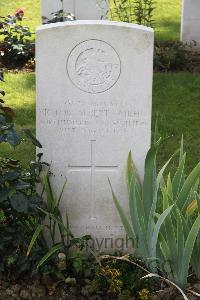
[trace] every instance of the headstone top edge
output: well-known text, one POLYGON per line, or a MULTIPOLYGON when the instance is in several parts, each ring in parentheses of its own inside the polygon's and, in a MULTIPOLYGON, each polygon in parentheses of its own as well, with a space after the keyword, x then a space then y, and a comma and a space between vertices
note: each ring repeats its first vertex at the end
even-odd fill
POLYGON ((135 29, 151 33, 154 33, 154 29, 153 28, 141 25, 123 22, 114 21, 102 20, 78 20, 74 21, 70 21, 53 23, 49 24, 41 25, 36 28, 36 33, 38 33, 42 31, 44 31, 55 28, 61 28, 66 26, 70 26, 89 25, 96 25, 107 26, 122 27, 126 28, 135 29))

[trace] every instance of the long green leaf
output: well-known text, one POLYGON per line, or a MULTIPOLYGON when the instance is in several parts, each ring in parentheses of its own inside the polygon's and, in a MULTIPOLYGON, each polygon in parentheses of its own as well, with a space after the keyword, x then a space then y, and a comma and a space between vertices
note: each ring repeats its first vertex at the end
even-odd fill
POLYGON ((171 259, 170 254, 171 254, 167 241, 165 239, 164 234, 163 236, 162 232, 160 232, 159 237, 159 244, 162 256, 163 257, 160 257, 161 262, 163 258, 164 260, 165 261, 170 261, 170 257, 171 259))
POLYGON ((170 157, 170 158, 161 169, 158 174, 157 177, 157 181, 156 179, 157 185, 157 191, 158 191, 160 184, 160 183, 163 178, 163 174, 169 164, 176 153, 175 154, 170 157))
POLYGON ((54 216, 54 214, 50 213, 47 211, 39 207, 37 208, 42 211, 45 214, 51 219, 61 226, 63 231, 67 234, 65 235, 68 235, 73 238, 73 234, 71 233, 70 229, 65 226, 61 218, 60 220, 59 218, 54 216))
POLYGON ((146 230, 144 222, 144 212, 141 211, 139 203, 141 203, 142 199, 137 190, 137 184, 134 178, 135 177, 132 177, 132 182, 130 183, 129 198, 129 207, 132 224, 132 227, 136 236, 137 236, 138 242, 138 249, 140 256, 142 256, 146 258, 148 257, 148 250, 147 241, 145 237, 146 235, 146 230))
POLYGON ((60 204, 60 202, 62 198, 67 182, 67 179, 66 179, 63 185, 60 195, 59 195, 56 207, 58 208, 60 204))
POLYGON ((182 221, 182 217, 180 212, 178 208, 179 207, 176 207, 176 211, 177 229, 177 262, 177 273, 182 267, 182 262, 184 247, 185 241, 183 225, 184 225, 182 221))
POLYGON ((180 151, 179 164, 180 164, 183 158, 184 154, 184 139, 182 134, 180 146, 180 151))
POLYGON ((186 154, 184 154, 176 172, 174 177, 172 181, 173 193, 175 200, 182 187, 184 182, 184 170, 185 164, 186 154))
POLYGON ((158 237, 160 230, 161 227, 166 218, 169 214, 172 208, 173 208, 173 204, 172 206, 168 207, 160 216, 158 219, 157 224, 156 222, 155 227, 153 233, 151 245, 152 253, 152 258, 155 258, 156 256, 156 249, 158 237))
POLYGON ((152 202, 154 197, 154 195, 156 188, 156 155, 158 150, 159 144, 160 146, 161 138, 155 145, 150 148, 147 154, 145 162, 145 172, 143 186, 143 203, 145 211, 145 215, 147 222, 148 222, 150 211, 152 206, 152 202))
POLYGON ((42 232, 45 227, 45 225, 38 225, 33 235, 30 243, 28 247, 27 254, 28 257, 30 253, 41 232, 42 232))
POLYGON ((56 205, 56 201, 54 197, 53 193, 49 179, 49 175, 47 174, 45 173, 47 172, 42 171, 40 174, 40 176, 42 183, 43 184, 46 195, 47 206, 47 210, 50 212, 54 212, 53 211, 56 205))
POLYGON ((42 145, 40 143, 32 133, 29 129, 24 129, 24 132, 29 139, 30 139, 34 146, 35 145, 37 147, 42 148, 42 145))
POLYGON ((163 236, 161 232, 159 235, 159 239, 160 243, 159 243, 162 256, 159 260, 163 261, 163 268, 162 270, 163 272, 168 278, 169 279, 175 282, 178 282, 177 277, 178 279, 177 272, 177 267, 174 263, 172 259, 172 253, 170 247, 169 249, 169 244, 167 240, 165 240, 164 235, 163 236), (167 268, 166 270, 166 266, 167 264, 167 268))
MULTIPOLYGON (((169 215, 167 217, 164 224, 164 228, 163 228, 165 231, 162 230, 164 236, 169 248, 170 252, 170 258, 167 258, 173 263, 174 267, 175 268, 177 261, 177 251, 176 238, 175 227, 172 221, 173 211, 172 209, 172 213, 169 215)), ((168 191, 167 187, 166 187, 162 189, 163 208, 163 212, 164 211, 170 206, 169 200, 168 191)), ((168 180, 169 182, 169 179, 168 180)))
POLYGON ((136 206, 137 206, 139 213, 140 216, 144 215, 144 209, 142 199, 142 188, 137 169, 133 161, 131 152, 129 152, 126 169, 126 178, 128 190, 128 191, 130 195, 130 189, 134 190, 133 189, 134 186, 135 193, 139 199, 137 202, 136 206))
POLYGON ((134 240, 134 242, 136 238, 135 233, 131 227, 129 222, 121 206, 118 201, 112 188, 110 180, 108 179, 112 194, 113 200, 118 212, 121 219, 123 225, 125 229, 126 233, 129 238, 134 240))
POLYGON ((192 171, 185 181, 185 182, 179 194, 177 199, 177 203, 178 207, 182 210, 186 209, 188 204, 188 196, 193 186, 197 180, 200 175, 200 161, 195 168, 192 171))
POLYGON ((199 232, 200 226, 200 214, 195 221, 190 231, 185 244, 184 253, 182 261, 182 268, 181 272, 182 276, 182 285, 185 286, 187 282, 187 278, 188 274, 189 266, 191 259, 192 254, 194 247, 195 241, 199 232))
POLYGON ((192 254, 191 263, 193 270, 194 271, 196 276, 197 276, 198 280, 200 280, 200 259, 199 255, 196 254, 199 253, 200 245, 200 233, 198 233, 197 238, 195 242, 195 244, 194 249, 192 254))
POLYGON ((163 177, 163 174, 165 170, 175 154, 174 154, 161 169, 157 176, 156 183, 156 190, 155 190, 153 199, 150 212, 149 214, 148 223, 147 229, 148 227, 148 231, 147 235, 151 238, 152 232, 153 232, 153 228, 155 225, 153 220, 153 216, 154 217, 157 204, 157 196, 158 190, 160 186, 160 183, 163 177))
POLYGON ((63 248, 63 245, 62 244, 58 244, 56 245, 49 250, 46 254, 39 262, 37 265, 37 268, 41 267, 53 254, 57 252, 63 248))
POLYGON ((133 187, 134 185, 135 189, 136 205, 140 218, 144 218, 144 208, 142 198, 142 188, 140 180, 138 174, 137 169, 133 161, 131 152, 129 152, 127 163, 126 172, 126 178, 129 196, 129 202, 130 200, 130 192, 131 186, 133 187))
POLYGON ((132 158, 132 154, 131 151, 130 151, 128 156, 126 168, 126 179, 128 190, 130 189, 130 184, 132 180, 132 176, 134 176, 135 180, 135 181, 137 185, 138 190, 141 191, 141 184, 137 169, 132 158))

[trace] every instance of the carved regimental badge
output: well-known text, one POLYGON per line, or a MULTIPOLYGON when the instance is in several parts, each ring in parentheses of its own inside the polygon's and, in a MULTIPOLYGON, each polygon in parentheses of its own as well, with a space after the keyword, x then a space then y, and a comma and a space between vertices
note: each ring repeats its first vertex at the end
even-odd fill
POLYGON ((67 62, 67 69, 68 75, 71 80, 73 84, 81 90, 86 92, 95 94, 104 92, 110 89, 117 81, 120 75, 121 67, 120 59, 117 53, 114 48, 107 43, 103 41, 93 39, 85 41, 79 44, 73 49, 69 55, 67 62))

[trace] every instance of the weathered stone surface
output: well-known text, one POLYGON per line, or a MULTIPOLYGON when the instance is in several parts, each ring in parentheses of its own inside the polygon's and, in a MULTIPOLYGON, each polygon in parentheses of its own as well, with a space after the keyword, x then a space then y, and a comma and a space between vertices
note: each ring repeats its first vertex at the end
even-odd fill
POLYGON ((194 41, 198 42, 197 43, 197 47, 196 48, 200 49, 200 1, 198 0, 183 0, 182 15, 181 34, 181 40, 184 42, 190 43, 194 41))
POLYGON ((52 13, 62 9, 66 12, 68 12, 74 14, 77 20, 100 20, 106 18, 107 13, 108 9, 108 0, 63 0, 63 4, 60 0, 42 0, 42 16, 50 18, 52 13))
POLYGON ((58 11, 62 9, 62 2, 59 0, 42 0, 41 5, 42 3, 41 11, 42 9, 42 17, 48 18, 52 18, 52 15, 51 14, 58 11))
POLYGON ((69 179, 64 194, 62 204, 63 216, 67 212, 73 233, 77 236, 91 234, 93 238, 93 243, 96 249, 123 250, 127 248, 128 242, 124 234, 122 225, 112 200, 111 192, 108 182, 108 177, 123 207, 128 211, 128 202, 125 183, 125 167, 128 153, 131 149, 141 179, 143 177, 144 161, 150 145, 151 135, 152 74, 153 56, 153 30, 146 27, 124 23, 104 21, 77 21, 42 26, 37 30, 36 52, 37 70, 36 74, 37 82, 37 136, 44 148, 44 160, 52 163, 52 170, 55 176, 53 183, 56 192, 61 191, 65 178, 69 179))

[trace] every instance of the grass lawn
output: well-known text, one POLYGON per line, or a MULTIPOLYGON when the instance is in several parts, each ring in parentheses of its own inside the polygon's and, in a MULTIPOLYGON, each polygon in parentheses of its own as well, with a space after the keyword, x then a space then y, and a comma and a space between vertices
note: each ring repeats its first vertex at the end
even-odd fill
MULTIPOLYGON (((155 18, 156 38, 163 40, 179 40, 180 32, 181 0, 155 0, 155 8, 156 6, 155 14, 155 18)), ((0 0, 0 15, 2 16, 14 13, 15 10, 20 7, 25 7, 25 15, 26 19, 22 22, 26 25, 30 27, 33 32, 35 31, 35 27, 40 24, 40 0, 0 0)))
MULTIPOLYGON (((6 74, 5 79, 6 83, 2 83, 2 88, 4 88, 6 92, 5 100, 6 104, 14 109, 16 113, 16 122, 18 129, 25 128, 29 128, 33 132, 35 132, 35 74, 24 74, 20 73, 18 74, 6 74)), ((11 147, 4 144, 0 144, 0 156, 4 156, 8 157, 12 156, 22 161, 25 167, 29 161, 34 158, 35 152, 34 148, 30 142, 23 139, 22 143, 14 149, 11 147)))
POLYGON ((185 149, 187 153, 187 161, 188 165, 186 169, 190 170, 199 162, 200 154, 200 133, 199 129, 200 95, 200 74, 181 73, 157 74, 154 75, 153 100, 153 117, 152 128, 154 128, 155 121, 158 117, 158 128, 160 136, 164 138, 169 137, 163 145, 159 157, 159 162, 161 163, 165 162, 170 155, 179 147, 181 136, 183 133, 184 139, 185 149))
POLYGON ((155 0, 155 4, 156 8, 155 13, 155 22, 156 38, 160 39, 161 40, 180 40, 180 36, 181 10, 181 6, 182 0, 155 0))
MULTIPOLYGON (((152 128, 154 128, 155 120, 158 114, 159 132, 162 137, 169 137, 162 147, 159 157, 159 164, 163 163, 170 155, 174 151, 178 148, 182 133, 184 134, 185 146, 188 153, 188 169, 190 169, 198 162, 200 154, 199 112, 200 78, 200 74, 180 73, 175 73, 171 74, 155 74, 154 78, 153 101, 153 123, 152 128)), ((35 132, 35 78, 34 74, 7 74, 5 77, 5 89, 7 94, 5 98, 7 104, 15 108, 17 115, 16 121, 20 128, 28 128, 35 132)), ((29 160, 34 158, 35 148, 24 139, 23 143, 14 150, 8 146, 0 145, 0 156, 13 156, 22 160, 25 166, 29 160)))
MULTIPOLYGON (((35 31, 36 26, 40 24, 40 14, 41 16, 40 7, 40 0, 0 0, 0 16, 5 16, 9 14, 15 14, 13 13, 17 10, 16 9, 21 7, 25 9, 25 18, 22 24, 30 27, 32 32, 36 32, 35 31)), ((51 0, 53 1, 55 0, 51 0)))

